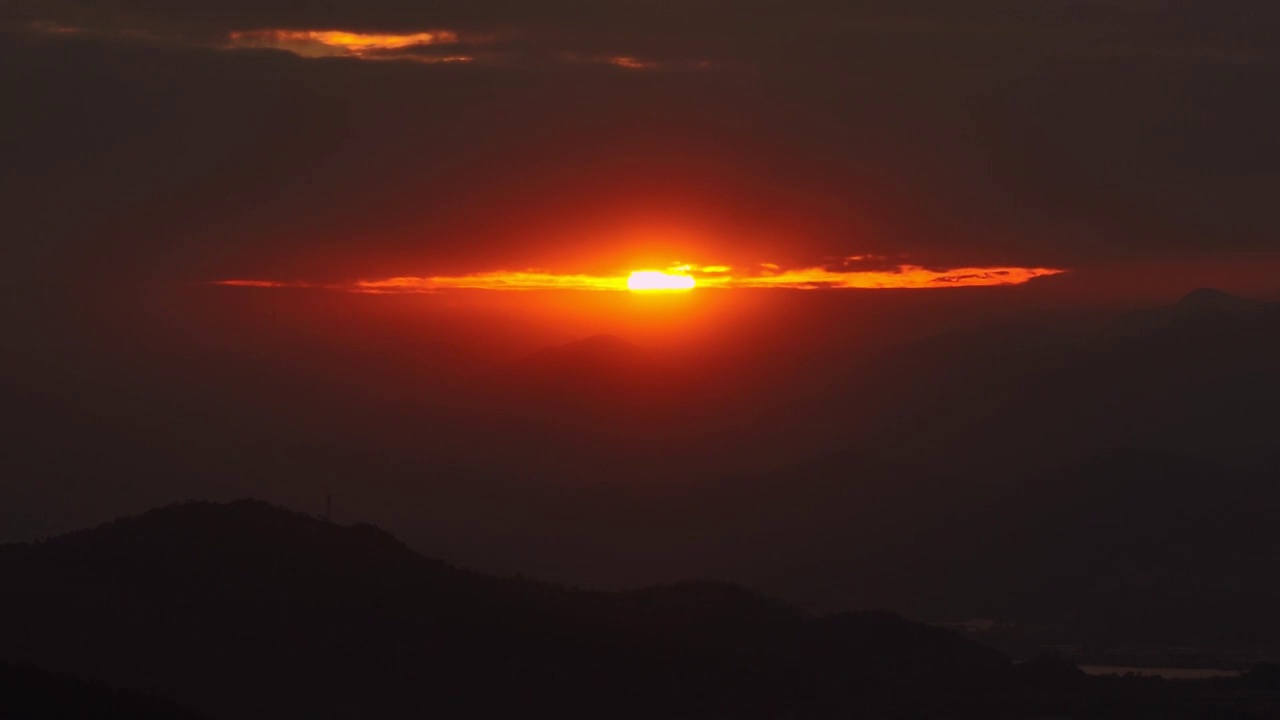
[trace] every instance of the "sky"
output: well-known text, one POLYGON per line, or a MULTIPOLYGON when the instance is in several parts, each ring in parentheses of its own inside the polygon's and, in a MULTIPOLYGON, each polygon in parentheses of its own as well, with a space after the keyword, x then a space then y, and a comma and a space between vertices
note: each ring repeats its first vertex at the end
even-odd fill
MULTIPOLYGON (((335 494, 338 520, 382 524, 426 553, 476 568, 612 587, 700 576, 747 582, 840 607, 894 607, 952 596, 897 571, 901 561, 954 577, 951 534, 976 530, 967 517, 1048 478, 1119 446, 1274 468, 1276 332, 1250 306, 1192 290, 1205 287, 1279 301, 1280 6, 1272 0, 670 0, 325 0, 0 0, 0 270, 0 406, 11 433, 0 459, 0 541, 46 536, 184 499, 255 497, 311 512, 335 494), (1182 338, 1159 333, 1220 304, 1248 310, 1182 338), (627 293, 642 283, 694 288, 688 292, 627 293)), ((971 538, 974 558, 985 561, 989 535, 971 538)), ((1034 497, 1057 508, 1054 486, 1034 497)))
POLYGON ((951 278, 973 269, 1068 270, 1078 288, 1197 285, 1194 267, 1217 267, 1210 280, 1264 293, 1277 258, 1273 202, 1280 164, 1280 100, 1272 91, 1280 74, 1280 11, 1267 2, 1001 0, 874 2, 439 2, 340 0, 324 4, 189 0, 160 5, 132 0, 15 0, 0 11, 5 94, 20 99, 2 121, 12 142, 6 152, 6 265, 16 286, 72 289, 233 280, 348 287, 407 278, 428 289, 445 280, 514 272, 625 279, 630 270, 728 266, 739 279, 804 273, 899 273, 904 266, 951 278))

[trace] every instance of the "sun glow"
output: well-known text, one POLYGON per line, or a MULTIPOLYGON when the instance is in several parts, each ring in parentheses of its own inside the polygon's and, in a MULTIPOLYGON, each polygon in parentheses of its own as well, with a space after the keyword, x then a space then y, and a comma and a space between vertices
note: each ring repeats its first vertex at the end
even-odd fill
MULTIPOLYGON (((642 270, 623 275, 566 274, 534 269, 516 271, 499 270, 457 275, 400 276, 380 279, 363 279, 334 284, 258 279, 232 279, 214 282, 225 286, 317 288, 375 294, 406 293, 429 293, 459 290, 527 291, 552 290, 628 291, 646 293, 690 291, 695 288, 718 289, 763 289, 820 290, 865 289, 915 289, 1022 285, 1035 279, 1065 273, 1065 269, 1038 267, 980 267, 934 268, 906 264, 865 270, 824 267, 785 268, 772 263, 760 263, 753 267, 736 268, 725 265, 700 265, 676 263, 663 270, 642 270)), ((852 256, 846 260, 853 262, 864 260, 864 256, 852 256)))
POLYGON ((629 276, 627 282, 627 289, 634 292, 655 292, 660 291, 667 292, 692 290, 696 285, 696 280, 692 276, 681 273, 657 271, 635 271, 629 276))

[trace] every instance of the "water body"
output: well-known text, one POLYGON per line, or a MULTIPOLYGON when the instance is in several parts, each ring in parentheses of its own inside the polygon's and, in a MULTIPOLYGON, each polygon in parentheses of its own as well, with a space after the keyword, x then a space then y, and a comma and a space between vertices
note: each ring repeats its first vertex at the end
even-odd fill
POLYGON ((1116 675, 1129 675, 1160 677, 1167 679, 1182 679, 1186 680, 1240 677, 1243 671, 1208 668, 1168 668, 1099 665, 1079 665, 1080 670, 1089 675, 1097 676, 1116 675))

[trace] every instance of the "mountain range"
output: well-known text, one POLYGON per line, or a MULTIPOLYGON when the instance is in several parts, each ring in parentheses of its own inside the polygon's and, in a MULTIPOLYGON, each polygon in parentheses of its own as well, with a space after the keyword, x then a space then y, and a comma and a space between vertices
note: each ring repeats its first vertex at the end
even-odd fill
POLYGON ((0 568, 9 588, 0 601, 6 659, 39 665, 110 686, 146 691, 216 717, 413 717, 437 713, 460 717, 489 716, 536 705, 574 714, 697 716, 705 710, 766 713, 769 708, 810 706, 815 712, 856 705, 867 707, 970 702, 1011 681, 1009 660, 947 630, 922 626, 883 612, 814 617, 732 585, 701 581, 610 594, 483 575, 420 556, 383 531, 366 525, 341 526, 253 501, 226 504, 186 503, 31 545, 3 546, 0 568), (939 696, 911 699, 921 683, 939 696))
POLYGON ((439 338, 387 338, 353 318, 365 344, 335 351, 338 362, 294 334, 276 338, 297 365, 202 347, 147 363, 142 353, 120 368, 104 358, 100 376, 56 375, 57 382, 13 385, 8 400, 24 422, 10 430, 0 528, 12 539, 44 535, 191 496, 225 500, 252 494, 285 506, 319 509, 332 493, 339 517, 389 527, 411 547, 463 566, 608 589, 663 584, 689 577, 715 577, 752 587, 815 612, 888 607, 914 618, 946 623, 980 617, 1037 629, 1026 648, 1065 643, 1189 645, 1245 649, 1256 659, 1280 653, 1272 566, 1280 543, 1270 517, 1280 463, 1280 320, 1274 305, 1199 290, 1174 304, 1070 328, 1037 316, 1015 324, 962 326, 909 341, 793 348, 792 336, 736 344, 730 360, 683 363, 615 337, 596 337, 484 364, 439 338), (217 392, 190 392, 189 376, 217 392))
POLYGON ((815 616, 734 585, 701 581, 612 593, 479 574, 418 555, 384 531, 365 525, 344 526, 247 499, 226 504, 190 501, 33 544, 0 546, 0 571, 8 585, 0 600, 0 684, 21 685, 22 692, 0 698, 19 717, 198 717, 218 718, 345 717, 497 717, 536 710, 566 717, 1024 717, 1041 714, 1108 717, 1139 710, 1183 718, 1208 709, 1274 708, 1279 689, 1266 668, 1242 680, 1179 685, 1086 678, 1071 666, 1045 658, 1023 666, 950 630, 913 623, 886 611, 815 616))

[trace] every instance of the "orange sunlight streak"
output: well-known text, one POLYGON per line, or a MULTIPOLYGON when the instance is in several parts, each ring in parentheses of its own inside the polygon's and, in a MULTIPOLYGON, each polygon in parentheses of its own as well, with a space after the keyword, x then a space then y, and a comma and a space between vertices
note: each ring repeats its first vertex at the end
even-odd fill
POLYGON ((788 269, 762 262, 754 274, 735 275, 732 268, 722 265, 701 266, 676 263, 664 271, 643 270, 621 275, 562 274, 534 270, 518 271, 493 271, 454 276, 402 276, 376 280, 359 280, 345 284, 325 285, 312 283, 238 279, 217 281, 212 284, 246 287, 326 288, 361 293, 426 293, 464 289, 504 291, 567 290, 616 291, 682 291, 700 288, 794 289, 803 290, 873 289, 919 289, 1021 285, 1036 278, 1062 274, 1067 270, 1052 268, 999 267, 960 268, 939 270, 913 265, 901 265, 891 270, 859 271, 836 271, 820 267, 788 269))
POLYGON ((767 287, 801 289, 922 289, 946 287, 961 287, 1015 285, 1026 283, 1035 278, 1060 274, 1066 270, 1051 268, 997 267, 985 268, 963 268, 935 270, 913 265, 901 265, 893 270, 869 271, 834 271, 824 268, 780 269, 773 265, 764 265, 765 273, 757 276, 727 279, 726 287, 767 287))
POLYGON ((415 277, 398 277, 379 280, 358 280, 351 289, 358 292, 382 293, 411 292, 430 292, 454 289, 510 290, 538 290, 561 289, 586 290, 627 290, 627 277, 613 277, 578 274, 557 274, 535 271, 496 271, 457 276, 415 277))

